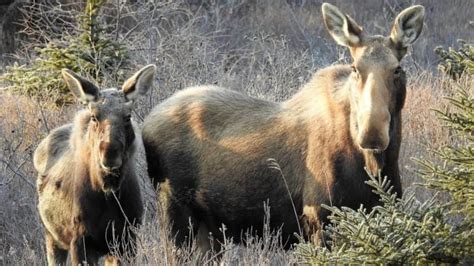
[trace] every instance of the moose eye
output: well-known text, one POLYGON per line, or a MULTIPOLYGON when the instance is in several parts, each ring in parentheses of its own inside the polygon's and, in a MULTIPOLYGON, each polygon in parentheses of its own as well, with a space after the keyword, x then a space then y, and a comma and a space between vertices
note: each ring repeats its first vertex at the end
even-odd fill
POLYGON ((394 71, 394 75, 399 76, 401 74, 402 70, 402 69, 399 65, 394 71))
POLYGON ((90 117, 90 121, 95 123, 98 122, 98 119, 96 115, 95 114, 91 114, 90 117))
POLYGON ((359 73, 356 67, 355 66, 351 66, 352 73, 353 73, 356 79, 359 79, 359 73))
POLYGON ((129 115, 125 115, 124 118, 125 121, 130 121, 132 116, 131 115, 130 113, 129 115))

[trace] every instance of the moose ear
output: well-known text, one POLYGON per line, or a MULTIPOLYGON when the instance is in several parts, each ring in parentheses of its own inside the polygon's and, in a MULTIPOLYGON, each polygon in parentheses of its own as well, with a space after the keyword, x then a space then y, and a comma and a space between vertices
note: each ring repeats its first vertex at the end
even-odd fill
POLYGON ((144 67, 138 71, 123 84, 122 89, 126 96, 127 100, 134 100, 141 96, 145 95, 148 90, 152 87, 154 79, 155 69, 156 71, 156 65, 151 64, 144 67))
POLYGON ((64 80, 70 90, 74 95, 78 99, 83 103, 87 103, 95 101, 99 98, 99 89, 91 82, 83 78, 72 71, 68 69, 63 69, 61 72, 64 80))
POLYGON ((361 42, 362 28, 350 17, 341 12, 338 8, 328 3, 323 3, 322 8, 323 19, 327 29, 335 41, 339 44, 348 47, 352 47, 356 46, 361 42))
POLYGON ((393 43, 400 49, 406 48, 413 44, 419 36, 422 31, 425 11, 424 7, 420 5, 415 5, 404 10, 396 17, 392 28, 390 37, 393 43))

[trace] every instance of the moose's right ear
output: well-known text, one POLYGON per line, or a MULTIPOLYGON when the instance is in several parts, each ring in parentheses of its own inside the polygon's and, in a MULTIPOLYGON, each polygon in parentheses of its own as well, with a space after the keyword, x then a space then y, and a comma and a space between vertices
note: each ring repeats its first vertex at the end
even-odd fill
POLYGON ((323 19, 327 29, 335 41, 339 44, 348 47, 354 47, 358 45, 361 41, 362 34, 363 32, 361 27, 350 17, 341 12, 337 7, 328 3, 323 3, 322 8, 323 19))
POLYGON ((99 97, 99 89, 91 82, 81 77, 72 71, 68 69, 64 69, 61 71, 64 80, 71 91, 78 100, 85 104, 86 103, 97 101, 99 97))

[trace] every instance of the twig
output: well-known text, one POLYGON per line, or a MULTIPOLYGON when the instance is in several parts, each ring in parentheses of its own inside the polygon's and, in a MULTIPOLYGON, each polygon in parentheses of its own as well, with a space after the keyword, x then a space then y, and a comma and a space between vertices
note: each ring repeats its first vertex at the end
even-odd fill
POLYGON ((271 169, 275 169, 278 170, 283 180, 287 190, 292 206, 300 234, 301 236, 303 233, 300 224, 296 209, 289 187, 286 181, 286 179, 279 165, 276 161, 275 159, 271 158, 267 160, 269 162, 269 166, 271 169))
MULTIPOLYGON (((21 178, 28 184, 33 188, 35 188, 35 186, 25 175, 18 171, 26 162, 26 160, 21 163, 17 168, 16 170, 13 168, 9 162, 3 159, 0 159, 0 161, 6 165, 8 169, 14 173, 14 176, 12 176, 11 180, 16 176, 18 176, 21 178)), ((7 182, 0 184, 0 186, 6 185, 12 181, 8 181, 7 182)))

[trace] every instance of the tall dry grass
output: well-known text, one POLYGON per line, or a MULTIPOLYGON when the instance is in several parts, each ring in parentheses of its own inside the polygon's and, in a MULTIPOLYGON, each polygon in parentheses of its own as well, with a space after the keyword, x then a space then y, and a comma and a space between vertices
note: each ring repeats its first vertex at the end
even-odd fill
MULTIPOLYGON (((3 152, 0 158, 0 199, 3 203, 0 208, 2 219, 0 223, 0 248, 2 264, 41 264, 45 263, 43 240, 43 230, 36 209, 35 173, 32 164, 32 154, 36 146, 49 130, 71 120, 77 107, 76 106, 59 110, 46 110, 31 100, 16 96, 4 96, 0 97, 0 103, 3 107, 0 111, 0 144, 3 152)), ((443 97, 449 95, 456 84, 444 77, 424 72, 410 76, 406 106, 403 113, 403 141, 400 157, 400 164, 402 171, 402 182, 405 190, 418 190, 417 196, 422 200, 430 196, 429 192, 412 184, 421 181, 415 174, 416 164, 409 158, 432 158, 428 149, 436 149, 452 142, 448 131, 440 126, 431 108, 440 109, 445 107, 443 97)), ((157 264, 178 265, 184 263, 201 263, 210 259, 209 257, 199 257, 195 246, 182 250, 176 250, 172 244, 172 237, 164 219, 161 215, 159 204, 146 174, 146 165, 143 150, 140 150, 138 164, 142 187, 147 208, 144 224, 138 231, 140 241, 137 264, 157 264)), ((267 234, 262 240, 250 235, 244 246, 237 246, 231 241, 224 243, 224 252, 217 257, 227 264, 286 264, 298 261, 294 254, 283 250, 278 235, 267 234)), ((462 80, 468 82, 472 85, 472 80, 462 80)))
MULTIPOLYGON (((322 26, 319 1, 246 1, 242 0, 206 1, 202 5, 190 0, 168 2, 144 1, 118 6, 115 1, 110 1, 108 16, 109 21, 116 19, 119 10, 117 38, 129 47, 132 57, 128 72, 148 63, 155 63, 158 67, 157 86, 138 106, 133 117, 139 124, 152 107, 182 88, 199 84, 215 84, 231 88, 256 97, 280 102, 292 96, 318 69, 331 64, 348 62, 347 51, 335 45, 322 26)), ((403 113, 403 140, 400 158, 404 190, 416 190, 421 200, 430 194, 412 184, 420 181, 415 174, 416 166, 410 158, 430 158, 429 148, 436 149, 451 142, 449 132, 440 126, 431 109, 444 108, 443 96, 449 95, 456 84, 434 70, 436 59, 432 50, 437 44, 452 45, 457 38, 472 40, 473 36, 465 27, 473 9, 472 1, 457 1, 456 6, 444 1, 331 1, 352 15, 372 33, 387 33, 394 14, 412 3, 423 3, 427 8, 427 17, 425 30, 420 40, 403 62, 409 73, 407 101, 403 113)), ((32 164, 32 154, 38 143, 50 130, 71 120, 79 106, 71 106, 60 109, 49 109, 30 99, 0 91, 0 203, 0 264, 30 265, 45 264, 43 230, 36 208, 35 174, 32 164)), ((138 165, 147 210, 143 226, 138 229, 139 243, 136 264, 170 265, 211 263, 214 258, 219 258, 223 264, 252 264, 276 265, 297 263, 298 259, 292 252, 283 250, 277 232, 269 232, 261 239, 249 236, 245 244, 240 246, 228 240, 223 246, 224 252, 198 257, 195 245, 176 251, 166 222, 161 214, 156 195, 148 181, 143 151, 141 150, 138 165)), ((463 79, 463 83, 472 88, 473 80, 463 79)), ((30 41, 27 47, 40 45, 30 41)))

